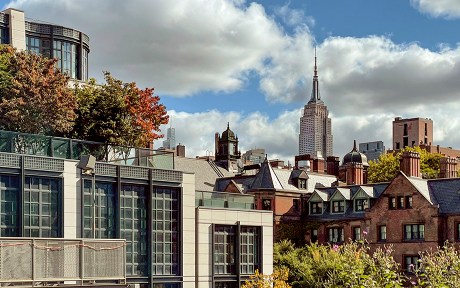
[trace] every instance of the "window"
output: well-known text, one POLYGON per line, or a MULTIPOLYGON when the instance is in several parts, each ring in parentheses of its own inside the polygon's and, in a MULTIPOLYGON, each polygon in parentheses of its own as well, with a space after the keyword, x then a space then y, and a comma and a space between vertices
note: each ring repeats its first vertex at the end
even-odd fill
POLYGON ((353 227, 353 239, 354 241, 358 241, 361 240, 361 227, 353 227))
POLYGON ((147 217, 147 186, 135 185, 126 185, 122 185, 120 200, 120 237, 126 239, 126 272, 128 276, 137 275, 148 275, 148 251, 147 246, 148 242, 147 217))
POLYGON ((412 196, 406 196, 405 199, 405 207, 408 209, 412 208, 412 196))
POLYGON ((389 209, 396 209, 396 198, 394 197, 389 197, 389 209))
POLYGON ((322 214, 323 210, 322 209, 322 202, 310 202, 310 214, 322 214))
POLYGON ((407 272, 414 272, 414 271, 419 269, 420 267, 420 261, 419 263, 420 257, 417 255, 408 255, 404 256, 404 267, 407 272))
POLYGON ((332 212, 335 213, 343 213, 345 210, 345 205, 344 201, 332 201, 332 212))
POLYGON ((40 53, 40 39, 38 38, 31 37, 27 36, 26 39, 26 49, 31 53, 39 55, 40 53))
POLYGON ((179 213, 178 200, 179 194, 177 189, 173 188, 169 188, 155 187, 152 196, 152 275, 178 275, 179 271, 179 234, 178 227, 179 213))
POLYGON ((61 237, 61 221, 62 216, 61 205, 61 191, 62 191, 60 179, 42 177, 30 176, 25 178, 24 195, 24 237, 61 237))
POLYGON ((404 204, 404 197, 402 196, 398 196, 397 199, 398 200, 397 205, 398 205, 398 209, 403 209, 405 207, 404 204))
POLYGON ((214 269, 216 274, 235 274, 235 226, 216 226, 214 234, 214 269))
POLYGON ((424 240, 424 224, 406 224, 408 225, 404 225, 405 237, 404 239, 407 240, 424 240))
POLYGON ((408 135, 408 126, 406 122, 404 125, 404 126, 403 130, 404 128, 403 135, 406 136, 408 135))
POLYGON ((272 210, 272 200, 270 199, 262 199, 262 210, 272 210))
POLYGON ((241 227, 240 238, 240 274, 254 274, 256 269, 259 269, 259 227, 241 227))
POLYGON ((343 242, 344 240, 344 238, 343 227, 338 227, 334 228, 329 228, 328 231, 328 241, 332 243, 336 243, 343 242))
POLYGON ((298 182, 298 188, 301 189, 306 189, 307 187, 306 185, 307 181, 303 179, 299 179, 298 182))
POLYGON ((457 241, 460 241, 460 223, 459 221, 456 225, 457 229, 456 230, 456 237, 457 241))
POLYGON ((19 177, 11 175, 0 175, 0 237, 15 237, 19 236, 19 224, 18 220, 19 200, 19 177))
POLYGON ((9 29, 1 27, 0 28, 0 44, 8 44, 9 42, 9 33, 8 35, 9 29))
POLYGON ((299 204, 300 200, 298 199, 293 199, 293 207, 294 211, 299 211, 300 206, 299 204))
POLYGON ((315 229, 311 229, 311 242, 317 242, 318 238, 318 229, 314 228, 315 229))
POLYGON ((363 211, 368 208, 369 208, 368 205, 368 200, 366 199, 356 199, 355 202, 355 211, 363 211))
POLYGON ((378 241, 386 241, 387 239, 387 229, 386 225, 382 225, 378 227, 378 241))
POLYGON ((116 191, 114 183, 106 182, 98 182, 96 181, 94 185, 95 191, 93 191, 91 180, 84 180, 83 199, 83 219, 83 238, 110 239, 114 239, 116 236, 116 229, 115 225, 116 217, 115 213, 116 205, 116 191))
POLYGON ((400 149, 400 142, 396 142, 396 149, 400 149))

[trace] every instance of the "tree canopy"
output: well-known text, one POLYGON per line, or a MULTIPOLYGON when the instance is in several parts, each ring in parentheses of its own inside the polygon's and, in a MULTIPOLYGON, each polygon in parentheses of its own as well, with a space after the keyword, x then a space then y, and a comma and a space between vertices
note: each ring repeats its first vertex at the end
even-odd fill
POLYGON ((115 145, 144 147, 149 143, 163 136, 158 133, 161 124, 167 124, 169 116, 167 115, 165 106, 159 103, 160 98, 153 95, 153 88, 139 89, 134 82, 129 83, 125 83, 115 78, 108 72, 104 72, 104 76, 106 83, 101 85, 96 85, 95 80, 90 80, 89 85, 75 86, 74 92, 77 97, 78 106, 76 123, 72 132, 72 136, 76 138, 102 142, 115 145))
POLYGON ((418 152, 420 155, 420 167, 423 178, 429 179, 438 177, 440 170, 439 162, 442 155, 438 153, 430 153, 416 145, 415 147, 406 147, 398 152, 396 153, 392 153, 382 154, 377 161, 369 161, 368 176, 368 181, 372 183, 385 182, 391 181, 396 176, 400 169, 400 161, 402 153, 407 152, 418 152))
POLYGON ((55 68, 55 60, 46 58, 23 51, 19 52, 7 45, 0 45, 0 116, 0 129, 37 134, 56 135, 63 135, 72 129, 76 115, 75 113, 76 105, 75 96, 68 87, 68 77, 55 68))
POLYGON ((54 136, 63 136, 105 143, 120 146, 145 147, 154 140, 163 137, 159 132, 160 125, 169 123, 165 105, 161 104, 158 96, 153 95, 154 88, 139 89, 135 82, 126 83, 113 77, 109 72, 104 72, 105 84, 99 85, 93 78, 86 83, 78 83, 73 87, 69 87, 69 77, 58 70, 55 66, 56 60, 43 57, 27 51, 18 51, 7 45, 0 45, 0 116, 0 129, 21 132, 54 136))

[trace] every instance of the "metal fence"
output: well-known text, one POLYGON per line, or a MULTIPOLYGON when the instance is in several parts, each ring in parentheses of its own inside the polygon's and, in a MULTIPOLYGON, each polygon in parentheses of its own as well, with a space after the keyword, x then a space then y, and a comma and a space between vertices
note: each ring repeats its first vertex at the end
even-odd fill
POLYGON ((80 284, 91 282, 105 282, 126 284, 125 263, 125 240, 80 240, 56 239, 6 238, 0 238, 0 286, 20 285, 42 286, 47 283, 56 283, 68 281, 80 284))
POLYGON ((139 148, 109 145, 104 143, 41 135, 31 134, 0 130, 0 152, 16 153, 21 154, 79 160, 82 155, 91 155, 95 156, 97 161, 109 162, 117 164, 150 167, 160 169, 174 169, 174 153, 165 151, 161 151, 144 148, 139 148))

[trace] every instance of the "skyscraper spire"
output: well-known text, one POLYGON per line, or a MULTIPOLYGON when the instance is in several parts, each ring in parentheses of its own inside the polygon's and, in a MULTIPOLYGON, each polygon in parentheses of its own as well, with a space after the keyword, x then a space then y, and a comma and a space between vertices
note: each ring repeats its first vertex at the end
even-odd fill
POLYGON ((320 101, 321 100, 319 92, 319 85, 317 69, 317 65, 316 46, 315 48, 315 56, 314 73, 312 87, 311 97, 309 103, 314 102, 320 101))

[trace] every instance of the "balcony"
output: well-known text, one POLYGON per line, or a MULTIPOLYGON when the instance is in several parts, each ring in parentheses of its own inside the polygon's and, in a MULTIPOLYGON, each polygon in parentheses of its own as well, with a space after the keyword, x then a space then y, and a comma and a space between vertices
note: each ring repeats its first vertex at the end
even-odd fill
POLYGON ((221 208, 249 209, 255 209, 255 203, 254 196, 250 195, 244 195, 231 193, 219 192, 207 192, 197 191, 195 195, 196 203, 197 208, 199 206, 221 208))
POLYGON ((91 155, 95 156, 97 161, 117 164, 139 166, 170 170, 174 170, 174 153, 170 152, 153 150, 146 148, 139 148, 109 145, 104 143, 81 140, 24 133, 15 132, 0 130, 0 152, 12 153, 68 159, 72 159, 79 160, 82 155, 91 155))
POLYGON ((37 238, 0 238, 0 286, 42 286, 66 284, 79 285, 105 283, 115 285, 126 284, 125 261, 125 240, 65 239, 37 238))

